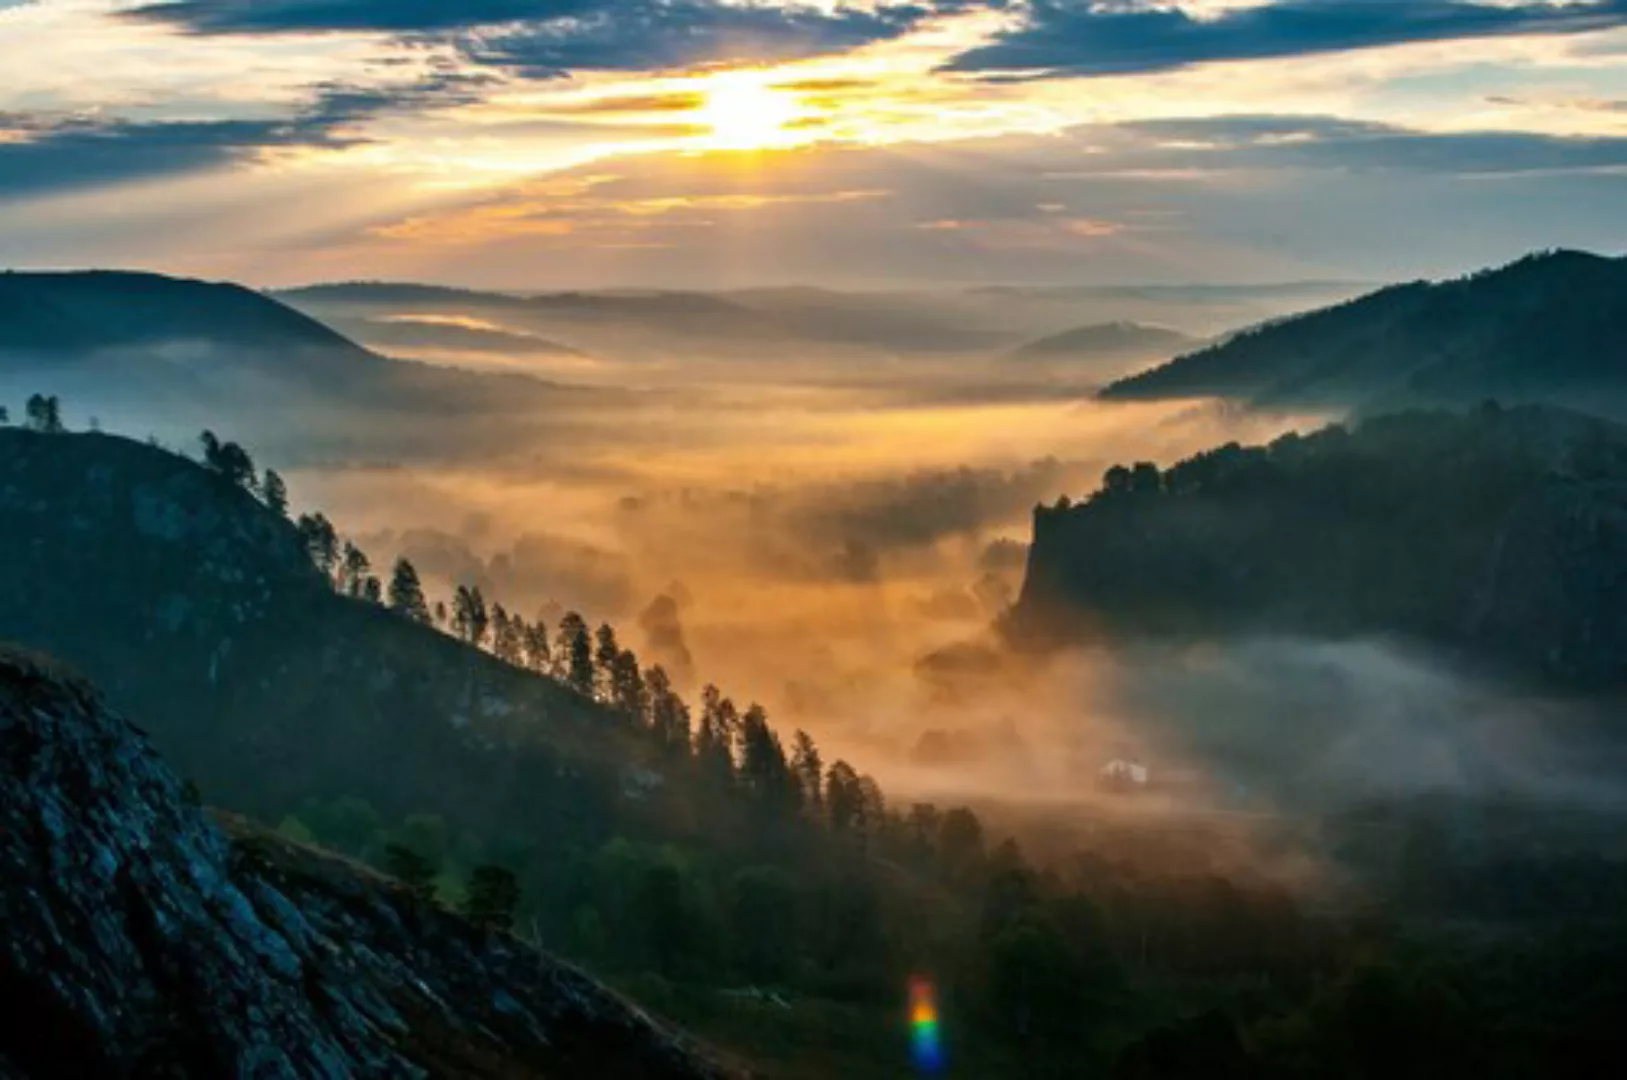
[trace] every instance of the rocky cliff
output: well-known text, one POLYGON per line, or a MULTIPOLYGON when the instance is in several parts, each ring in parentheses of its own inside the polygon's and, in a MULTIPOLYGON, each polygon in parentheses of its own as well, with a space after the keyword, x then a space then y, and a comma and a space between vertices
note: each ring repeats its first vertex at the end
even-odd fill
POLYGON ((339 859, 242 828, 231 839, 188 799, 186 788, 129 722, 110 711, 87 683, 29 655, 0 649, 0 997, 8 1011, 0 1033, 0 1075, 27 1077, 488 1077, 721 1078, 727 1074, 622 1000, 563 963, 413 900, 390 882, 339 859))

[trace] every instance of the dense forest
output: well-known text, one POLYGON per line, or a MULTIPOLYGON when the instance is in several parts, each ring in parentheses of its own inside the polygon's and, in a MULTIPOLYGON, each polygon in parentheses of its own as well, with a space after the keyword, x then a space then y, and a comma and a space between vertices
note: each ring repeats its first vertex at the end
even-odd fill
POLYGON ((1306 436, 1287 434, 1266 447, 1229 444, 1161 469, 1149 463, 1113 467, 1088 499, 1037 509, 1027 582, 1006 627, 1017 637, 1035 641, 1127 634, 1198 637, 1247 632, 1338 638, 1389 636, 1413 640, 1508 677, 1575 691, 1619 687, 1627 678, 1627 577, 1627 431, 1609 422, 1546 407, 1487 405, 1467 413, 1411 412, 1370 419, 1351 429, 1337 424, 1306 436))
MULTIPOLYGON (((936 984, 953 1076, 1227 1076, 1534 1075, 1552 1060, 1590 1060, 1621 1049, 1627 943, 1601 919, 1627 898, 1623 866, 1585 848, 1567 863, 1459 857, 1454 841, 1469 820, 1461 806, 1387 806, 1328 823, 1324 833, 1364 875, 1352 890, 1299 889, 1277 878, 1236 828, 1195 818, 1151 822, 1109 810, 1065 852, 1032 859, 966 808, 900 803, 848 762, 826 760, 806 733, 781 734, 761 706, 737 704, 715 686, 686 702, 659 667, 642 665, 616 628, 571 613, 549 626, 467 586, 433 599, 409 562, 380 568, 319 512, 290 517, 286 485, 237 444, 205 432, 197 460, 114 436, 66 432, 60 402, 37 396, 24 407, 23 429, 0 430, 0 586, 13 601, 0 616, 0 635, 45 648, 91 673, 191 776, 200 798, 394 874, 419 898, 566 955, 775 1076, 898 1076, 908 1060, 904 1010, 912 977, 936 984), (1551 909, 1533 898, 1560 894, 1575 902, 1551 909), (1472 916, 1473 933, 1447 928, 1472 916)), ((1260 452, 1232 448, 1171 471, 1117 470, 1084 511, 1047 512, 1043 551, 1074 525, 1185 492, 1267 491, 1286 461, 1331 459, 1359 480, 1357 459, 1331 447, 1385 436, 1418 454, 1443 450, 1436 427, 1491 432, 1530 418, 1484 414, 1459 421, 1404 418, 1350 436, 1332 431, 1260 452)), ((1416 472, 1382 469, 1368 481, 1376 491, 1416 472)))

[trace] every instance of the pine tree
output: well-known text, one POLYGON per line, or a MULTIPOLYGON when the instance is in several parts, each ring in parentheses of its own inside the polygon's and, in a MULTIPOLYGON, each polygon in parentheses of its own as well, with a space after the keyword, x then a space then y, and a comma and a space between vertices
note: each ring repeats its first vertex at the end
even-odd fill
POLYGON ((606 622, 596 630, 594 660, 596 672, 595 682, 598 696, 602 701, 612 701, 614 694, 615 666, 621 653, 613 627, 606 622))
POLYGON ((395 562, 388 591, 388 604, 393 611, 414 622, 428 624, 431 618, 418 574, 412 563, 402 556, 395 562))
POLYGON ((264 472, 261 484, 261 490, 263 501, 268 508, 280 517, 286 518, 288 513, 288 495, 285 482, 276 471, 267 468, 264 472))
POLYGON ((6 406, 0 404, 0 426, 7 426, 10 422, 9 412, 6 406))
POLYGON ((455 633, 463 640, 478 647, 484 646, 490 628, 490 616, 482 593, 478 586, 472 587, 459 585, 454 596, 452 624, 455 633))
POLYGON ((381 582, 376 576, 368 575, 363 583, 362 598, 370 603, 381 604, 383 590, 381 582))
POLYGON ((364 585, 371 568, 370 561, 364 552, 349 540, 344 542, 341 570, 342 580, 342 589, 348 596, 360 598, 363 594, 364 585))
POLYGON ((586 623, 580 614, 573 611, 565 614, 561 620, 558 636, 557 662, 563 665, 566 682, 582 694, 591 695, 594 687, 594 672, 592 643, 586 623))
POLYGON ((648 696, 636 655, 630 650, 622 650, 612 662, 609 690, 610 705, 633 721, 644 721, 648 706, 648 696))
POLYGON ((816 815, 823 811, 823 794, 822 790, 823 770, 821 756, 812 738, 806 731, 799 730, 793 735, 790 767, 799 787, 803 805, 816 815))
POLYGON ((733 747, 738 720, 736 708, 731 700, 723 696, 715 685, 709 684, 702 690, 702 712, 699 731, 695 740, 695 756, 702 769, 716 784, 725 785, 732 783, 734 776, 733 747))
POLYGON ((296 524, 296 529, 314 565, 332 585, 335 581, 335 573, 339 558, 339 543, 337 533, 331 522, 321 513, 301 515, 296 524))
POLYGON ((660 745, 668 752, 675 755, 687 755, 690 751, 690 717, 688 708, 679 695, 673 691, 670 678, 659 664, 646 671, 644 680, 648 702, 649 727, 660 745))
POLYGON ((552 671, 548 629, 545 620, 539 615, 536 621, 526 626, 522 638, 526 665, 530 670, 539 674, 548 674, 552 671))
POLYGON ((525 628, 523 618, 517 615, 511 615, 499 604, 494 604, 492 610, 493 640, 493 651, 498 658, 512 665, 521 666, 524 661, 524 634, 525 628))
POLYGON ((512 929, 514 916, 520 897, 520 890, 514 874, 501 866, 483 865, 472 869, 463 906, 463 912, 470 921, 483 928, 507 932, 512 929))

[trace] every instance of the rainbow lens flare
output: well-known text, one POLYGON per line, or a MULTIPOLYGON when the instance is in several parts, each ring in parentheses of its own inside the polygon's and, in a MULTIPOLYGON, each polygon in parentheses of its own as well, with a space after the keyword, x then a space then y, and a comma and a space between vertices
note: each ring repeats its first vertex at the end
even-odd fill
POLYGON ((910 1008, 911 1054, 916 1068, 923 1073, 938 1073, 944 1065, 944 1057, 939 1028, 939 1018, 932 984, 927 979, 915 978, 910 983, 910 1008))

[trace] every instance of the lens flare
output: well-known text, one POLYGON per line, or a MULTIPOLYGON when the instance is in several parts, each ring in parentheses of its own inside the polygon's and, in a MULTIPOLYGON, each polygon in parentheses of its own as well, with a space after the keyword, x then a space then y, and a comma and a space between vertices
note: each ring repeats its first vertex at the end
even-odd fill
POLYGON ((911 1056, 919 1072, 931 1074, 940 1072, 944 1064, 944 1054, 940 1036, 938 1012, 932 984, 927 979, 917 978, 910 982, 910 1000, 911 1056))

